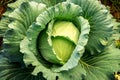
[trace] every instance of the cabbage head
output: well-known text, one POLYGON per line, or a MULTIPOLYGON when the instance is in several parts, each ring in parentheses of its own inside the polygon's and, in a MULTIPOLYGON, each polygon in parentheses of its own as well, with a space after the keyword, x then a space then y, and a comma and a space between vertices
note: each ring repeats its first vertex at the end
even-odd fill
POLYGON ((109 80, 114 79, 113 73, 120 70, 120 48, 119 50, 120 43, 118 42, 116 43, 118 36, 114 35, 120 35, 119 31, 119 23, 117 23, 110 13, 108 8, 103 5, 97 0, 17 0, 16 2, 8 4, 8 10, 5 12, 3 17, 0 22, 0 37, 3 37, 3 42, 2 46, 0 50, 0 80, 109 80))

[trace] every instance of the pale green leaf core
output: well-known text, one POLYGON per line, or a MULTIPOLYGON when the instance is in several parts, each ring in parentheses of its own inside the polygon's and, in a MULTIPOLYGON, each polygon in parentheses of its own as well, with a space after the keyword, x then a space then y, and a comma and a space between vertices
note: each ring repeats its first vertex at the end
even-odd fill
POLYGON ((62 36, 70 40, 76 44, 77 44, 79 36, 79 31, 72 22, 64 21, 57 21, 59 22, 55 22, 52 33, 52 36, 62 36))
POLYGON ((56 38, 52 38, 52 41, 53 47, 57 56, 62 60, 63 64, 66 62, 67 62, 67 61, 70 57, 70 56, 72 53, 75 47, 75 44, 68 40, 64 38, 60 37, 54 37, 56 38))
POLYGON ((53 27, 52 34, 52 36, 55 38, 52 38, 52 45, 55 52, 58 57, 62 60, 63 64, 67 62, 67 61, 70 57, 75 47, 75 44, 77 44, 79 36, 79 31, 74 25, 72 22, 64 21, 58 21, 56 22, 55 23, 53 27))
MULTIPOLYGON (((56 60, 57 59, 59 61, 61 61, 57 64, 62 64, 62 65, 66 63, 70 57, 73 52, 73 49, 74 51, 76 45, 78 41, 79 35, 80 34, 78 29, 76 27, 72 22, 64 21, 58 21, 54 23, 52 29, 51 35, 52 47, 53 53, 47 53, 48 54, 47 55, 43 55, 46 54, 46 53, 42 53, 42 52, 46 52, 48 51, 43 51, 41 52, 44 57, 47 61, 54 63, 56 60), (50 57, 47 56, 49 55, 53 55, 54 53, 56 56, 56 58, 54 57, 56 59, 54 59, 50 57), (52 61, 48 61, 50 60, 52 60, 52 61)), ((50 48, 46 49, 44 50, 50 50, 48 49, 50 48)))

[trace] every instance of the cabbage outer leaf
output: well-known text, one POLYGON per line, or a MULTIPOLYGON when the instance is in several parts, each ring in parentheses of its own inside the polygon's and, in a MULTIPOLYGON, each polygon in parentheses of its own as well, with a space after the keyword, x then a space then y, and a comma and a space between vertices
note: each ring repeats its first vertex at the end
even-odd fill
POLYGON ((96 54, 94 53, 100 52, 104 49, 106 45, 103 45, 101 41, 101 40, 103 41, 111 37, 112 31, 112 27, 114 26, 115 22, 114 20, 113 22, 112 16, 106 7, 99 2, 101 1, 95 0, 67 0, 68 2, 72 2, 78 5, 82 8, 83 11, 82 16, 86 19, 87 19, 90 25, 90 31, 88 43, 86 47, 86 51, 87 50, 91 52, 91 54, 96 54))
POLYGON ((67 0, 34 0, 34 1, 46 4, 48 7, 53 6, 58 3, 66 1, 67 0))
POLYGON ((12 20, 9 18, 9 14, 13 11, 14 11, 14 9, 19 7, 22 3, 27 1, 29 0, 17 0, 17 1, 13 3, 10 3, 6 6, 8 7, 6 11, 3 15, 2 19, 0 21, 0 37, 3 37, 6 31, 10 29, 9 28, 8 26, 12 20))
POLYGON ((85 80, 113 80, 114 78, 114 77, 113 73, 119 70, 120 66, 119 64, 120 58, 120 50, 116 48, 112 45, 110 45, 110 46, 106 48, 103 52, 97 55, 92 55, 88 52, 85 53, 81 58, 80 62, 82 66, 85 70, 86 71, 86 75, 85 80))
POLYGON ((22 61, 22 54, 20 52, 20 43, 22 39, 26 36, 26 32, 29 27, 35 20, 38 15, 46 9, 46 5, 45 5, 41 3, 31 2, 27 3, 29 2, 24 2, 20 7, 16 9, 11 13, 9 15, 10 19, 14 19, 13 20, 8 26, 10 29, 5 33, 3 41, 4 41, 3 46, 4 50, 3 50, 5 54, 10 60, 10 61, 14 61, 14 62, 18 61, 22 61))
POLYGON ((0 79, 3 80, 45 80, 45 78, 43 78, 41 73, 40 72, 37 76, 31 75, 32 70, 33 72, 34 67, 32 66, 27 67, 27 68, 22 66, 18 63, 10 63, 8 59, 0 54, 0 79))
POLYGON ((15 2, 11 3, 10 2, 7 6, 12 9, 14 10, 15 9, 19 7, 23 2, 28 2, 33 0, 16 0, 15 2))
POLYGON ((8 29, 8 25, 10 22, 9 18, 2 18, 2 20, 0 20, 0 37, 3 37, 5 33, 9 28, 8 29))

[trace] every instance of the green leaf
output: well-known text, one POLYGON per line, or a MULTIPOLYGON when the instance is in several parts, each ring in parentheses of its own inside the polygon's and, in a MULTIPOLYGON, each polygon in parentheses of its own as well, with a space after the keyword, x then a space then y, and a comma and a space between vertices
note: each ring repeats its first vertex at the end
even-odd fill
POLYGON ((82 66, 86 71, 86 75, 85 80, 112 80, 110 79, 114 77, 113 73, 119 70, 120 66, 119 67, 120 55, 120 50, 113 47, 109 47, 105 49, 104 52, 101 53, 97 55, 92 55, 88 52, 84 53, 83 57, 81 58, 80 62, 82 66))
POLYGON ((106 38, 109 38, 111 36, 112 32, 112 27, 113 27, 115 22, 113 22, 112 17, 110 13, 105 6, 101 4, 98 0, 67 0, 68 2, 72 2, 78 5, 82 8, 83 11, 82 16, 86 19, 87 19, 90 25, 90 32, 88 44, 87 43, 86 49, 90 51, 92 53, 90 54, 95 54, 97 52, 101 52, 104 48, 105 44, 104 46, 101 42, 101 40, 106 40, 106 38))
POLYGON ((15 2, 11 3, 10 2, 7 6, 13 10, 17 8, 24 2, 32 1, 30 0, 16 0, 15 2))
POLYGON ((5 33, 9 28, 8 29, 8 25, 10 22, 9 18, 2 18, 2 20, 0 20, 0 37, 3 37, 5 33))
POLYGON ((45 5, 41 3, 39 4, 35 2, 31 2, 27 3, 29 2, 24 2, 21 6, 13 11, 9 16, 10 18, 14 19, 14 23, 13 21, 10 25, 9 23, 9 27, 15 30, 24 35, 25 35, 27 30, 29 27, 35 20, 38 15, 46 9, 46 5, 45 5), (20 27, 17 27, 18 26, 20 27))
POLYGON ((23 38, 24 40, 25 35, 26 37, 26 32, 30 25, 34 22, 36 18, 40 13, 46 9, 46 5, 45 5, 41 3, 39 4, 35 2, 24 2, 20 7, 16 9, 11 13, 9 15, 10 19, 14 20, 7 26, 10 28, 7 32, 6 32, 3 40, 4 42, 3 44, 5 55, 11 59, 11 61, 17 61, 21 60, 19 61, 23 60, 20 58, 22 57, 20 51, 20 43, 23 38), (21 56, 19 56, 17 60, 17 57, 19 55, 21 56))
POLYGON ((12 29, 8 30, 5 34, 3 38, 4 43, 3 44, 3 50, 4 54, 9 60, 14 62, 19 61, 23 60, 22 59, 22 55, 19 51, 19 47, 18 47, 20 42, 24 36, 20 34, 16 31, 12 29), (18 38, 18 36, 19 36, 19 37, 18 38))
POLYGON ((42 73, 40 73, 36 76, 31 75, 32 70, 33 72, 34 67, 32 66, 27 67, 27 68, 22 66, 20 63, 10 63, 8 59, 5 57, 1 55, 0 56, 0 79, 3 80, 37 80, 35 79, 40 80, 46 80, 46 79, 42 77, 42 73))
POLYGON ((118 22, 115 23, 117 24, 113 27, 113 31, 114 30, 112 35, 112 39, 117 40, 119 40, 120 38, 120 23, 118 22))
POLYGON ((17 8, 24 2, 32 1, 30 0, 14 0, 16 1, 8 4, 7 5, 7 9, 5 13, 4 12, 3 16, 7 16, 17 8))
POLYGON ((53 6, 56 4, 67 0, 33 0, 35 1, 43 3, 47 5, 48 7, 53 6))

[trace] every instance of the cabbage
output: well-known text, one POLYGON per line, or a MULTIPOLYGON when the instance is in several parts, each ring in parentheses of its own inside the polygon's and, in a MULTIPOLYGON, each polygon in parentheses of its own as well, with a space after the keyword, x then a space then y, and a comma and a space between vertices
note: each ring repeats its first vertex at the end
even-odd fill
POLYGON ((119 67, 120 55, 120 49, 117 48, 119 44, 118 42, 116 46, 115 38, 118 38, 118 36, 113 37, 115 34, 119 35, 119 32, 117 32, 119 23, 114 20, 108 9, 97 0, 41 0, 19 0, 14 3, 8 5, 9 8, 4 15, 0 23, 0 36, 3 37, 3 43, 0 56, 0 79, 3 80, 109 80, 114 78, 113 73, 119 70, 120 66, 119 67))

